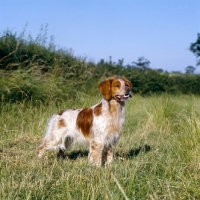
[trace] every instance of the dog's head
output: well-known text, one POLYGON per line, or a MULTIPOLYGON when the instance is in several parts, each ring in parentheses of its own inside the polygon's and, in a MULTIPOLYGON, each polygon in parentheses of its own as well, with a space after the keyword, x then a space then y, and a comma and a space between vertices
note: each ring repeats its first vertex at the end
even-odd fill
POLYGON ((120 102, 121 101, 125 101, 129 99, 130 96, 131 98, 132 84, 132 83, 125 78, 123 77, 121 78, 109 78, 101 82, 98 86, 98 89, 99 87, 101 93, 106 100, 109 100, 114 99, 120 102))

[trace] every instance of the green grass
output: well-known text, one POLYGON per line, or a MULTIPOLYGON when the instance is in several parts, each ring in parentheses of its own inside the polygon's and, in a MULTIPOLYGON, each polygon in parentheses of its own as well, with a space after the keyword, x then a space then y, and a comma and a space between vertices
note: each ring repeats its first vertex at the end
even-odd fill
POLYGON ((123 129, 123 134, 116 148, 115 158, 110 166, 99 168, 89 166, 87 159, 87 148, 76 145, 66 153, 67 157, 64 159, 57 159, 55 152, 47 152, 42 159, 38 158, 36 152, 37 148, 41 141, 45 128, 47 119, 54 113, 66 108, 87 107, 95 104, 100 101, 100 96, 96 97, 86 96, 77 93, 77 97, 75 101, 68 101, 58 104, 52 101, 46 106, 42 103, 34 107, 31 103, 11 104, 2 104, 0 113, 0 199, 90 199, 111 199, 115 200, 122 199, 200 199, 200 97, 190 96, 170 96, 166 95, 143 98, 139 96, 135 96, 126 104, 126 120, 123 129))

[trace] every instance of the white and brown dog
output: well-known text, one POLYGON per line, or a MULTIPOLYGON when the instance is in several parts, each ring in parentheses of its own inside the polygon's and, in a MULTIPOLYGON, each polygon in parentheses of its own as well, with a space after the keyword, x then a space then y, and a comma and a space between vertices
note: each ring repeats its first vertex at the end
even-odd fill
POLYGON ((38 156, 41 157, 46 150, 55 149, 55 150, 59 149, 63 151, 69 148, 73 144, 77 142, 82 143, 87 143, 90 147, 88 159, 90 164, 98 166, 102 166, 103 164, 107 164, 111 162, 113 158, 113 151, 116 143, 119 139, 121 135, 122 129, 122 125, 124 122, 124 109, 125 101, 131 97, 132 83, 123 77, 121 78, 109 78, 100 83, 98 86, 103 97, 100 103, 89 108, 81 109, 70 109, 61 111, 59 114, 55 114, 50 118, 42 144, 38 147, 38 156))

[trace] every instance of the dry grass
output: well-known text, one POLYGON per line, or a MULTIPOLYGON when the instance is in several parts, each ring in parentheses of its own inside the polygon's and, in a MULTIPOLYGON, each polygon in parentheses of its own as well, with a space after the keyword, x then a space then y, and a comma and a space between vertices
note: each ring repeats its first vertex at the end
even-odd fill
POLYGON ((86 98, 81 95, 77 94, 76 102, 66 102, 61 105, 56 105, 52 101, 47 108, 42 104, 35 107, 30 104, 25 103, 17 104, 3 104, 0 115, 0 183, 1 187, 0 192, 0 199, 93 199, 199 199, 200 197, 200 127, 200 98, 192 96, 165 96, 143 98, 135 95, 127 104, 126 113, 126 120, 123 131, 123 134, 117 146, 115 160, 110 166, 100 168, 90 167, 87 161, 87 148, 80 146, 75 146, 65 154, 68 156, 64 159, 57 159, 55 152, 49 152, 41 159, 37 158, 36 151, 42 137, 46 124, 46 120, 54 113, 64 108, 73 107, 86 107, 94 104, 98 102, 100 97, 92 97, 86 98))

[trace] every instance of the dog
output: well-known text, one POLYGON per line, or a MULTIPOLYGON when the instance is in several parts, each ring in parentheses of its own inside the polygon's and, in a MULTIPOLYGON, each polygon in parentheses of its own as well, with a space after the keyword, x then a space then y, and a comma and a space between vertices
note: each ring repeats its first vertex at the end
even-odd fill
POLYGON ((101 82, 98 86, 99 90, 103 97, 100 103, 93 106, 89 108, 81 109, 73 109, 63 110, 59 113, 54 115, 49 119, 45 135, 41 144, 38 149, 38 156, 41 158, 45 151, 50 149, 64 151, 72 146, 75 142, 87 144, 89 147, 89 152, 88 159, 90 164, 94 166, 101 166, 105 164, 109 164, 113 159, 113 154, 115 146, 121 135, 122 130, 122 126, 124 122, 125 118, 124 109, 125 111, 125 102, 131 97, 132 91, 132 83, 124 77, 120 78, 115 78, 111 77, 101 82))

